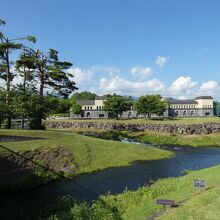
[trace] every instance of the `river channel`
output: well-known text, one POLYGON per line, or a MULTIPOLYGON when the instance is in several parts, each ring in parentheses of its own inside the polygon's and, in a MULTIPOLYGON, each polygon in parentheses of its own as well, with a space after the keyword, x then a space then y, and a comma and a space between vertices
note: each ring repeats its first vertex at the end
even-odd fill
MULTIPOLYGON (((197 170, 213 166, 220 163, 220 148, 214 147, 202 147, 198 148, 184 147, 163 146, 161 148, 173 151, 175 156, 170 158, 153 161, 137 161, 126 167, 109 168, 105 170, 88 174, 84 174, 77 176, 72 179, 64 179, 33 189, 22 192, 0 197, 0 219, 36 219, 41 214, 43 209, 49 204, 54 203, 61 197, 67 195, 82 201, 92 202, 93 200, 97 199, 100 194, 107 194, 105 193, 117 194, 123 192, 126 188, 129 190, 135 190, 142 186, 150 185, 154 181, 161 178, 171 177, 175 177, 183 175, 185 170, 197 170)), ((152 146, 145 145, 147 148, 152 146)))

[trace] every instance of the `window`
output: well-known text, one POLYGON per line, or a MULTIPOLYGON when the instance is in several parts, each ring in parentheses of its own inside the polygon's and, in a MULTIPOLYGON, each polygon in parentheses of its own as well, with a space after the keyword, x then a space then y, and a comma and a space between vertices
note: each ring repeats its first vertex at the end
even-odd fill
POLYGON ((98 110, 98 105, 97 108, 98 110))
POLYGON ((86 117, 90 117, 90 112, 87 112, 86 115, 86 117))
POLYGON ((183 116, 186 116, 186 111, 183 111, 183 116))
POLYGON ((191 111, 190 115, 191 113, 191 116, 194 116, 194 111, 191 111))
POLYGON ((104 118, 104 114, 99 114, 99 118, 104 118))
POLYGON ((89 108, 92 109, 92 106, 89 108))

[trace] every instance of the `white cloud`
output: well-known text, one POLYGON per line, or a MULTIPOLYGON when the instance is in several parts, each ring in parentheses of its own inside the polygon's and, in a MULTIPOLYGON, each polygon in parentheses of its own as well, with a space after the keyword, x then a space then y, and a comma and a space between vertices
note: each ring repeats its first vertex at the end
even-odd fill
POLYGON ((151 75, 152 73, 153 75, 153 69, 150 67, 143 67, 139 66, 136 66, 132 67, 130 71, 133 75, 137 75, 141 77, 141 79, 145 79, 144 78, 151 75))
POLYGON ((199 89, 198 92, 199 95, 204 95, 219 96, 220 92, 220 85, 215 81, 210 81, 212 80, 208 81, 203 83, 202 84, 199 89))
POLYGON ((158 56, 155 62, 156 64, 162 68, 169 60, 171 58, 168 57, 158 56))
POLYGON ((75 68, 71 68, 70 67, 69 72, 74 75, 74 80, 76 83, 77 84, 85 84, 89 81, 90 81, 94 73, 95 72, 90 70, 92 69, 82 69, 78 67, 73 67, 75 68))
POLYGON ((103 75, 103 74, 112 76, 120 73, 120 71, 117 67, 111 66, 105 67, 97 65, 98 66, 93 66, 87 69, 83 69, 79 67, 74 67, 69 69, 68 71, 74 75, 74 79, 73 79, 80 87, 80 85, 91 84, 91 80, 93 80, 95 75, 98 75, 98 73, 103 75))
POLYGON ((135 96, 144 95, 148 93, 162 93, 164 88, 164 84, 160 81, 156 79, 154 79, 142 82, 135 82, 127 80, 119 76, 117 76, 110 79, 104 78, 102 78, 100 80, 100 88, 103 92, 104 93, 115 93, 127 95, 131 95, 135 96))
POLYGON ((153 70, 149 67, 145 67, 135 66, 130 69, 131 73, 135 76, 135 79, 130 79, 125 77, 117 67, 111 66, 103 67, 105 66, 93 66, 87 69, 83 69, 79 67, 71 68, 70 71, 75 76, 73 80, 77 82, 76 86, 79 87, 80 91, 90 91, 95 93, 101 95, 108 93, 117 93, 123 95, 127 95, 138 96, 148 94, 153 94, 158 93, 165 97, 172 97, 182 99, 192 99, 197 96, 204 95, 211 95, 217 99, 220 99, 220 85, 215 81, 210 81, 204 82, 200 84, 189 76, 181 76, 177 78, 172 82, 170 84, 166 84, 158 79, 144 80, 145 77, 153 73, 153 70))
POLYGON ((168 93, 174 96, 178 95, 185 96, 189 96, 196 92, 198 82, 194 82, 191 77, 187 77, 181 76, 174 81, 168 89, 168 93))
POLYGON ((219 89, 219 86, 217 82, 215 81, 209 81, 202 83, 202 85, 200 87, 200 91, 205 91, 205 92, 217 90, 219 89))

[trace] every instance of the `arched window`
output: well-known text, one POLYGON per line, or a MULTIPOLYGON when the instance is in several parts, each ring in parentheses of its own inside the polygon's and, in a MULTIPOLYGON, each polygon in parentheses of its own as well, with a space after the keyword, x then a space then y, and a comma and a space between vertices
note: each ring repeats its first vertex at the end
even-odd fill
POLYGON ((186 116, 186 111, 183 111, 183 116, 186 116))
POLYGON ((86 117, 90 117, 91 113, 90 115, 90 112, 87 112, 86 115, 86 117))

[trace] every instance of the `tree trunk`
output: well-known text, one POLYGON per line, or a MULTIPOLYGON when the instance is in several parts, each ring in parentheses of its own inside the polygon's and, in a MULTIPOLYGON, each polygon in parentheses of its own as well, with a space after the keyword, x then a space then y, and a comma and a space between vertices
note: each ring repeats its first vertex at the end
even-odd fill
MULTIPOLYGON (((7 115, 7 119, 6 126, 7 129, 11 129, 11 121, 12 119, 9 106, 10 104, 10 98, 11 82, 11 78, 12 78, 10 70, 9 54, 9 50, 7 48, 6 51, 6 56, 7 74, 6 89, 6 104, 8 108, 8 112, 9 111, 7 115)), ((7 41, 8 43, 8 40, 7 41)))
POLYGON ((21 128, 23 131, 24 127, 24 123, 25 119, 24 121, 24 116, 22 116, 21 123, 21 128))
MULTIPOLYGON (((42 64, 38 66, 39 76, 40 83, 39 94, 42 100, 43 103, 44 84, 45 82, 45 76, 44 61, 44 56, 42 53, 40 60, 41 58, 42 64)), ((43 116, 42 112, 40 112, 37 117, 36 125, 36 129, 41 129, 42 127, 42 122, 43 116)), ((37 52, 37 58, 39 58, 38 56, 39 50, 37 52)))

